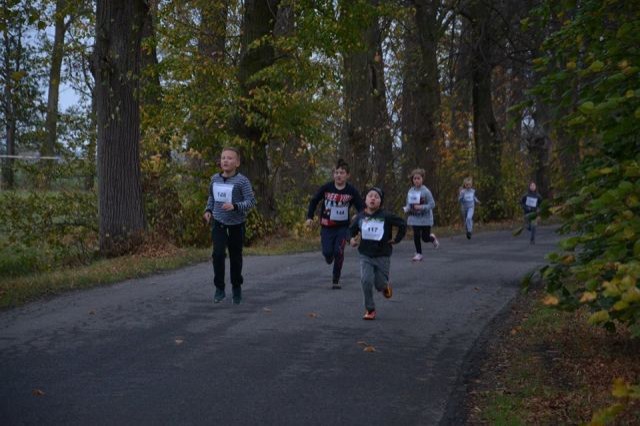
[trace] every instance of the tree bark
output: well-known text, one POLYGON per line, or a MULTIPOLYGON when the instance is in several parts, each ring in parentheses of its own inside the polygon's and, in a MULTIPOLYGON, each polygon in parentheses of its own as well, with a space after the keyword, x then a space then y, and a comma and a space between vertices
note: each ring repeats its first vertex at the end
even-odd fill
POLYGON ((490 8, 481 1, 474 1, 471 5, 471 32, 472 48, 471 66, 473 117, 473 128, 476 156, 476 161, 480 174, 480 186, 485 199, 490 201, 485 204, 488 219, 499 219, 502 213, 497 203, 492 202, 500 199, 501 181, 502 137, 494 113, 492 97, 492 76, 491 51, 492 46, 491 35, 491 15, 490 8))
POLYGON ((409 174, 411 170, 417 167, 424 168, 426 173, 425 184, 430 187, 436 197, 438 191, 437 172, 438 158, 437 141, 441 137, 439 127, 441 102, 437 53, 438 44, 441 36, 441 24, 438 20, 438 14, 441 6, 440 1, 412 0, 416 11, 413 24, 408 27, 405 39, 405 44, 408 62, 404 72, 406 80, 403 84, 403 127, 407 132, 402 145, 406 144, 405 159, 403 170, 405 175, 409 174))
POLYGON ((360 46, 350 49, 344 53, 344 98, 346 116, 345 131, 345 157, 351 168, 351 182, 360 190, 371 184, 386 186, 393 180, 387 167, 393 163, 392 140, 386 101, 386 89, 384 79, 381 39, 381 30, 377 19, 373 19, 359 32, 360 46))
MULTIPOLYGON (((238 71, 238 79, 242 97, 249 100, 252 96, 252 89, 259 86, 261 82, 250 80, 255 74, 273 64, 274 60, 274 47, 269 43, 262 43, 258 46, 250 47, 251 43, 265 36, 273 35, 274 28, 279 4, 279 0, 246 0, 245 5, 242 28, 241 49, 241 56, 238 71)), ((242 138, 245 142, 243 153, 243 166, 251 182, 258 201, 257 210, 264 217, 270 219, 275 215, 275 204, 272 186, 270 184, 270 170, 266 143, 262 139, 262 132, 258 127, 247 123, 246 115, 240 111, 235 119, 234 127, 236 134, 242 138)))
POLYGON ((65 23, 66 11, 66 0, 57 0, 55 11, 55 32, 51 60, 51 64, 49 77, 47 107, 47 111, 45 127, 45 139, 41 149, 41 155, 46 156, 50 156, 54 155, 57 141, 57 135, 59 92, 62 62, 64 54, 64 39, 68 24, 65 23))
POLYGON ((104 254, 116 255, 135 247, 146 225, 143 207, 139 151, 140 131, 139 86, 142 30, 148 10, 147 2, 142 0, 97 0, 96 40, 96 86, 98 133, 97 172, 99 184, 99 213, 100 249, 104 254))

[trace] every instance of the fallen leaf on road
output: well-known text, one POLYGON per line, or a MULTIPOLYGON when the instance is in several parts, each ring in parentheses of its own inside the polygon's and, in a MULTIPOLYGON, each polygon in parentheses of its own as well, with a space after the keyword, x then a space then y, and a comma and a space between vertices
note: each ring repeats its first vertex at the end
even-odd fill
POLYGON ((371 346, 366 346, 363 350, 363 351, 368 352, 376 352, 376 351, 375 347, 371 346))
POLYGON ((35 396, 44 396, 45 394, 45 392, 40 389, 33 389, 32 391, 32 395, 35 396))
POLYGON ((307 316, 310 318, 317 318, 319 315, 317 313, 311 312, 312 313, 308 313, 307 316))
POLYGON ((479 291, 481 289, 478 287, 474 287, 475 292, 476 291, 479 291))
POLYGON ((263 311, 267 313, 271 313, 273 311, 269 308, 263 308, 263 311))
POLYGON ((178 345, 182 345, 180 344, 184 343, 184 339, 181 337, 177 337, 175 340, 175 344, 178 345))
POLYGON ((92 310, 87 313, 90 315, 95 315, 96 313, 96 311, 94 310, 92 310))

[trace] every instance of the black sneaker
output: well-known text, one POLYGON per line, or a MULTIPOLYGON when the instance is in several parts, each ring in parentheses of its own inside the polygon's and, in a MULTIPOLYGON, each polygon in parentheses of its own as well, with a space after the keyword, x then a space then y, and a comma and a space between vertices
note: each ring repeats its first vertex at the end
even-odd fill
POLYGON ((235 304, 240 304, 242 300, 242 294, 241 287, 233 287, 232 292, 233 290, 232 301, 235 304))
POLYGON ((467 232, 466 235, 467 239, 471 239, 472 234, 471 232, 467 232))
POLYGON ((341 284, 338 282, 333 282, 332 285, 332 289, 341 289, 341 284))
POLYGON ((214 303, 218 303, 222 301, 226 296, 225 291, 222 289, 216 288, 215 294, 214 297, 214 303))

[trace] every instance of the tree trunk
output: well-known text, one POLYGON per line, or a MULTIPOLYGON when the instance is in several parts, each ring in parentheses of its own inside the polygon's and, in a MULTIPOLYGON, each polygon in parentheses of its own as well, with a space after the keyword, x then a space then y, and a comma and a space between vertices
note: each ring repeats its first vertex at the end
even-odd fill
POLYGON ((488 202, 484 205, 487 212, 487 219, 500 219, 502 212, 496 202, 500 199, 501 187, 501 173, 502 139, 493 109, 492 96, 492 75, 490 25, 491 13, 487 5, 480 1, 474 1, 472 5, 471 34, 473 45, 471 55, 472 92, 473 114, 473 127, 476 155, 476 161, 480 174, 480 186, 484 197, 488 202))
POLYGON ((406 142, 408 146, 404 171, 406 175, 415 167, 425 168, 425 184, 430 187, 436 197, 438 192, 437 172, 438 156, 437 141, 441 137, 439 128, 441 99, 440 92, 437 50, 441 34, 441 25, 438 21, 438 14, 441 1, 413 0, 413 4, 415 8, 414 24, 407 30, 406 43, 411 60, 410 65, 416 68, 405 68, 405 75, 408 80, 406 88, 408 97, 407 126, 410 131, 407 135, 406 142))
POLYGON ((226 32, 227 20, 229 9, 229 0, 219 0, 215 1, 207 0, 199 0, 200 5, 198 7, 201 19, 200 32, 198 39, 198 48, 201 56, 215 63, 220 63, 224 62, 226 38, 226 32))
POLYGON ((41 155, 46 156, 50 156, 54 155, 57 141, 58 106, 59 100, 59 90, 61 75, 61 69, 64 52, 64 40, 67 27, 65 23, 65 16, 66 0, 57 0, 55 14, 55 29, 54 42, 52 51, 48 90, 47 110, 45 128, 45 138, 41 150, 41 155))
MULTIPOLYGON (((242 28, 241 55, 238 71, 238 78, 242 97, 250 100, 252 96, 252 89, 258 86, 260 82, 250 81, 255 74, 273 64, 274 58, 274 47, 269 43, 262 43, 258 46, 249 47, 251 43, 263 37, 272 35, 279 5, 279 0, 246 0, 245 5, 242 28)), ((258 126, 247 124, 246 115, 239 113, 235 120, 234 127, 236 132, 245 142, 243 153, 243 165, 251 182, 258 201, 257 210, 265 218, 273 218, 275 211, 275 204, 272 186, 270 184, 270 173, 266 143, 261 140, 262 133, 258 126)))
MULTIPOLYGON (((6 189, 13 189, 15 184, 14 167, 14 159, 10 157, 16 154, 15 144, 17 124, 15 112, 16 107, 12 87, 9 81, 5 81, 2 103, 5 125, 5 155, 9 156, 2 159, 2 187, 6 189)), ((13 49, 13 45, 9 31, 6 27, 3 31, 3 50, 4 55, 3 59, 4 65, 2 72, 4 76, 11 76, 14 71, 19 71, 12 68, 11 53, 13 49)), ((5 8, 3 12, 8 13, 5 8)))
POLYGON ((111 255, 118 254, 131 249, 139 242, 139 238, 146 227, 143 206, 139 152, 140 130, 139 85, 142 30, 148 10, 147 2, 143 0, 97 0, 96 40, 96 86, 98 133, 97 172, 99 184, 99 212, 100 248, 103 253, 111 255))
POLYGON ((344 53, 344 81, 346 118, 345 129, 345 137, 346 159, 351 169, 351 182, 361 191, 367 186, 373 184, 387 186, 392 180, 387 168, 393 162, 392 143, 388 113, 386 107, 386 98, 381 45, 381 32, 377 19, 372 19, 366 28, 362 28, 359 35, 361 47, 353 48, 344 53))

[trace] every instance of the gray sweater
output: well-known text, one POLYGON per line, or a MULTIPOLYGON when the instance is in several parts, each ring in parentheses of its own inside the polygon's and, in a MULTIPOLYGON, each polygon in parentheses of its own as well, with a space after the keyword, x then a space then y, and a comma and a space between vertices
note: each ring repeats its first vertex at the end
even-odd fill
POLYGON ((407 194, 406 204, 404 208, 405 211, 408 215, 407 224, 413 226, 433 226, 433 210, 435 207, 435 201, 430 191, 426 186, 422 185, 419 189, 412 187, 407 194), (418 210, 412 208, 416 203, 418 207, 418 210))
POLYGON ((248 210, 255 206, 256 202, 250 182, 247 177, 239 173, 229 177, 224 177, 221 172, 212 176, 209 188, 209 195, 205 211, 210 211, 213 215, 213 219, 225 225, 237 225, 245 222, 248 210), (234 210, 228 211, 223 210, 222 205, 226 202, 230 202, 234 205, 234 210), (226 196, 226 200, 221 198, 226 196))

